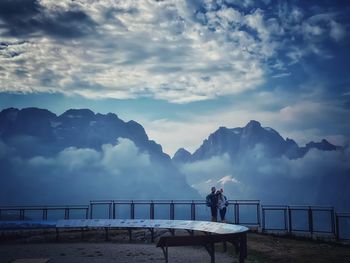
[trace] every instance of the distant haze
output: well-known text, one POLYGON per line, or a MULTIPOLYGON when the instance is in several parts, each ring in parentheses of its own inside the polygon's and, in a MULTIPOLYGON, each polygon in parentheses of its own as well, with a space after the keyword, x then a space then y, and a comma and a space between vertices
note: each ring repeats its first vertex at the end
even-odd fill
POLYGON ((179 150, 172 159, 162 151, 162 147, 154 141, 150 141, 142 125, 133 121, 125 122, 113 114, 96 114, 88 109, 78 110, 69 110, 58 116, 46 110, 34 108, 18 109, 10 108, 0 112, 0 204, 26 204, 73 203, 86 202, 93 199, 203 199, 211 186, 223 187, 229 199, 259 199, 266 203, 285 204, 309 204, 332 205, 344 210, 350 210, 348 199, 348 190, 350 186, 350 148, 332 145, 326 140, 308 143, 305 147, 300 147, 291 139, 283 139, 275 129, 264 127, 258 121, 251 121, 244 127, 231 128, 221 127, 204 141, 201 147, 192 154, 183 149, 179 150))
POLYGON ((96 114, 89 110, 70 110, 59 116, 48 111, 34 108, 21 109, 6 109, 0 113, 0 130, 1 138, 0 142, 1 184, 0 203, 5 204, 38 203, 72 203, 87 202, 93 199, 168 199, 184 198, 191 199, 199 197, 198 193, 186 183, 185 178, 172 163, 170 157, 162 152, 161 146, 149 140, 142 126, 132 121, 126 123, 113 114, 102 115, 96 114))

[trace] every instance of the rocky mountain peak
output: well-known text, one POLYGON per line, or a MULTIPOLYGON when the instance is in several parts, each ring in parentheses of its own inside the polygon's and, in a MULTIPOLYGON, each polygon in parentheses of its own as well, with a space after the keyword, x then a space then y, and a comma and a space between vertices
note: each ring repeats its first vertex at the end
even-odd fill
POLYGON ((181 148, 177 150, 172 159, 175 162, 180 162, 184 163, 189 161, 191 160, 191 156, 192 156, 190 152, 183 148, 181 148))
POLYGON ((250 120, 245 127, 247 129, 257 129, 261 128, 261 126, 260 122, 254 120, 250 120))
POLYGON ((95 116, 94 112, 88 109, 70 109, 66 111, 61 115, 58 117, 62 118, 76 118, 93 119, 95 116))

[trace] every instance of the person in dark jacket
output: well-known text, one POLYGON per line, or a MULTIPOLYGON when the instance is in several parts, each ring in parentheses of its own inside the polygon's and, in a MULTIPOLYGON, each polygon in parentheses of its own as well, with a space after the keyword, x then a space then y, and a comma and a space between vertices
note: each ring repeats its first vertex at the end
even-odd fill
POLYGON ((223 192, 223 191, 222 187, 221 189, 217 191, 218 207, 220 214, 221 221, 222 223, 226 223, 225 214, 226 216, 226 209, 228 205, 228 202, 226 197, 223 192))
POLYGON ((210 206, 211 212, 211 221, 213 222, 217 222, 218 209, 217 204, 218 206, 218 197, 216 193, 216 188, 214 187, 211 188, 211 192, 206 198, 206 203, 209 208, 210 206))

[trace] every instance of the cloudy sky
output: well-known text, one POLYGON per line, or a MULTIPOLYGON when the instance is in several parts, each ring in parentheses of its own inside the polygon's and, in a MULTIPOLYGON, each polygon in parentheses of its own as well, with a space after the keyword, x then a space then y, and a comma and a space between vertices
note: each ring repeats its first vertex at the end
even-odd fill
POLYGON ((9 107, 23 108, 33 106, 48 109, 59 115, 69 108, 88 108, 101 113, 113 112, 126 121, 133 118, 144 126, 150 138, 161 144, 166 152, 172 155, 179 147, 184 147, 191 151, 195 150, 208 135, 220 126, 234 127, 243 126, 250 120, 254 119, 279 131, 283 137, 291 137, 301 144, 326 137, 331 143, 343 145, 350 142, 350 62, 350 6, 347 0, 300 1, 244 0, 143 1, 115 0, 0 0, 0 110, 9 107))

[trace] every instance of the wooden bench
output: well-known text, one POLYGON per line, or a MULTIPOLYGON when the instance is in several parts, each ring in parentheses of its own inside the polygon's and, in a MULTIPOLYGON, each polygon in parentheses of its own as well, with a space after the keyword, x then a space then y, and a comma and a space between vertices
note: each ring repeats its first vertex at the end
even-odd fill
POLYGON ((163 251, 166 263, 168 263, 168 247, 183 246, 202 246, 206 249, 209 254, 211 259, 211 263, 215 263, 215 243, 228 242, 232 243, 236 249, 236 253, 239 253, 239 262, 243 263, 245 258, 247 257, 247 246, 246 233, 238 233, 234 234, 219 234, 201 235, 179 236, 164 236, 160 238, 157 244, 157 247, 160 247, 163 251))

